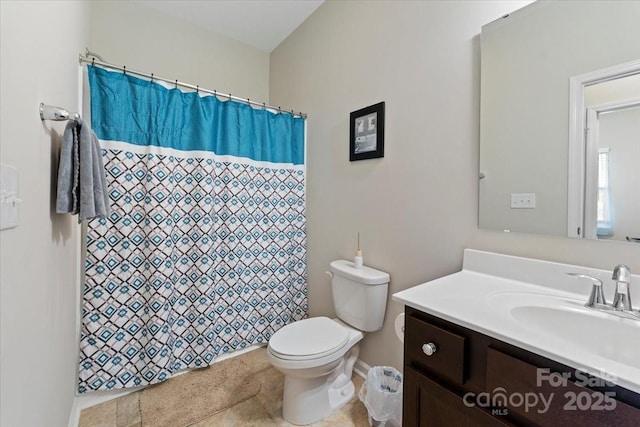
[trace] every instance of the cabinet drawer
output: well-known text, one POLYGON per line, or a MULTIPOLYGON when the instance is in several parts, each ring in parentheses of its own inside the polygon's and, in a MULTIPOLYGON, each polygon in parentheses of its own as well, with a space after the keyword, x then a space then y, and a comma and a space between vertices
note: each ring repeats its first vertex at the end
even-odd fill
POLYGON ((438 377, 442 377, 461 385, 465 379, 465 337, 456 334, 418 319, 412 316, 407 316, 405 322, 405 355, 407 364, 418 367, 438 377), (424 351, 427 344, 435 345, 435 352, 428 356, 424 351))
POLYGON ((495 396, 503 393, 506 397, 508 410, 538 424, 547 425, 595 425, 638 426, 640 422, 640 410, 615 399, 615 392, 602 393, 576 384, 569 378, 563 381, 560 374, 548 372, 544 366, 538 367, 515 358, 492 348, 487 348, 487 372, 486 391, 495 396), (501 387, 504 391, 494 392, 501 387), (549 373, 554 377, 549 380, 549 373), (529 403, 527 408, 527 398, 529 403))

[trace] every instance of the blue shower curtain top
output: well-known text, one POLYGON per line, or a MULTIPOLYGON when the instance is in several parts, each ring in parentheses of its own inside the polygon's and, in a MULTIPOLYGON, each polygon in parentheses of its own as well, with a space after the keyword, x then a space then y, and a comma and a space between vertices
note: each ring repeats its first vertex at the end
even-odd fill
POLYGON ((221 101, 214 96, 201 96, 195 92, 186 93, 178 89, 169 89, 159 84, 119 72, 114 72, 88 65, 88 74, 92 90, 91 99, 92 123, 93 129, 101 140, 123 141, 140 146, 154 146, 185 151, 206 151, 217 154, 246 158, 256 161, 300 165, 304 164, 304 119, 288 113, 274 113, 267 110, 255 109, 244 103, 232 101, 221 101), (273 138, 287 143, 271 144, 273 138))

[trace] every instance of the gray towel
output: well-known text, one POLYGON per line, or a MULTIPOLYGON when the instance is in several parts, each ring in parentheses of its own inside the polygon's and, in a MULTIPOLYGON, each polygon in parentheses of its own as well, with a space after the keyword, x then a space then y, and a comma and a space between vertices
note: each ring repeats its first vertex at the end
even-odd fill
POLYGON ((58 181, 56 209, 58 213, 64 213, 79 214, 78 222, 97 217, 104 218, 110 214, 110 209, 104 168, 101 149, 96 135, 82 119, 68 121, 63 137, 58 173, 58 181))

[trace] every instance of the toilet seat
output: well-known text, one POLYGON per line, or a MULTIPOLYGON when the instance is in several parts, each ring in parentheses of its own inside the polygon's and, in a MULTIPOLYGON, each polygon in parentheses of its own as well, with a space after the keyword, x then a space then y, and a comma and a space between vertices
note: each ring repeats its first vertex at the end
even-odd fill
POLYGON ((304 360, 319 359, 337 352, 344 348, 349 342, 349 330, 336 322, 326 317, 313 317, 289 324, 276 332, 269 341, 269 348, 272 354, 280 359, 291 360, 304 360))

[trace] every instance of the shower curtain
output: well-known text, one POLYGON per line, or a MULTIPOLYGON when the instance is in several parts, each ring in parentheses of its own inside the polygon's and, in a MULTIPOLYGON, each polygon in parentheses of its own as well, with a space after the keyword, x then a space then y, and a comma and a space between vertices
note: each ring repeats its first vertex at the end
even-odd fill
POLYGON ((307 316, 304 119, 286 113, 277 113, 174 88, 89 65, 88 70, 91 95, 92 126, 102 146, 112 212, 109 218, 92 220, 88 224, 80 342, 79 391, 104 390, 157 383, 186 368, 207 366, 220 354, 267 342, 276 329, 307 316))

